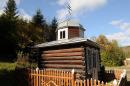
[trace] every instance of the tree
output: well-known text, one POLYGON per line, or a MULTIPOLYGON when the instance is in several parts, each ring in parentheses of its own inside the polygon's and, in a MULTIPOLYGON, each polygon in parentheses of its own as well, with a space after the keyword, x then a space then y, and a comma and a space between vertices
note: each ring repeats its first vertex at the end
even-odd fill
POLYGON ((39 26, 44 26, 42 25, 46 24, 46 22, 43 15, 42 14, 40 9, 39 9, 35 12, 37 13, 33 16, 32 21, 34 25, 39 26))
POLYGON ((4 14, 7 18, 13 20, 11 19, 15 19, 15 21, 18 17, 17 13, 18 14, 15 1, 13 0, 8 0, 7 5, 6 3, 7 7, 6 5, 4 12, 6 12, 4 14))
POLYGON ((17 10, 16 5, 14 0, 10 0, 7 2, 7 6, 5 7, 4 14, 1 15, 0 20, 0 26, 1 30, 0 28, 1 40, 0 47, 0 51, 3 51, 1 52, 0 53, 1 55, 5 55, 11 58, 13 57, 14 58, 16 56, 17 42, 18 39, 16 26, 18 14, 17 16, 17 10))
POLYGON ((51 25, 50 32, 50 41, 52 41, 56 40, 56 31, 58 24, 57 19, 54 17, 52 21, 50 27, 51 25))
POLYGON ((45 42, 50 40, 49 35, 50 34, 49 31, 50 27, 47 23, 45 19, 40 10, 37 10, 35 15, 33 16, 32 21, 33 26, 34 24, 34 29, 36 29, 36 28, 40 30, 41 28, 42 32, 42 37, 41 35, 42 39, 42 42, 45 42))
POLYGON ((34 34, 32 36, 32 41, 37 43, 41 42, 45 42, 48 41, 48 36, 49 38, 48 34, 49 34, 48 24, 47 24, 45 19, 40 10, 37 10, 35 14, 32 19, 32 31, 34 31, 34 34), (37 36, 36 37, 36 35, 37 35, 37 36))
POLYGON ((100 35, 96 40, 96 42, 100 45, 101 49, 101 58, 102 64, 104 64, 106 66, 118 66, 122 65, 123 59, 124 61, 124 56, 123 51, 119 46, 116 40, 109 41, 104 35, 100 35))

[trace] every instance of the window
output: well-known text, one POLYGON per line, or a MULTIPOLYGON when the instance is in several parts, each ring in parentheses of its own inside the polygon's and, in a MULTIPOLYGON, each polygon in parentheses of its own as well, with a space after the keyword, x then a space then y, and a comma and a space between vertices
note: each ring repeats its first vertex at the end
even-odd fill
POLYGON ((62 30, 60 33, 60 39, 62 39, 62 30))
POLYGON ((68 39, 68 28, 62 28, 64 29, 59 29, 58 31, 57 38, 58 40, 67 39, 68 39))
POLYGON ((65 31, 60 31, 60 39, 64 39, 65 37, 65 31))
POLYGON ((63 31, 63 38, 65 38, 65 31, 63 31))

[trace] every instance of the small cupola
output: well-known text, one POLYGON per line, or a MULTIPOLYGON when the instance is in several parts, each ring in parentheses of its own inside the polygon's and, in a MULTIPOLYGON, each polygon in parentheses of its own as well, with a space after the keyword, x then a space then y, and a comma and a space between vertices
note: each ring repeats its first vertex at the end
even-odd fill
POLYGON ((76 38, 77 37, 84 38, 84 33, 85 29, 81 26, 83 25, 80 25, 77 21, 73 20, 68 20, 64 21, 58 24, 58 27, 56 33, 57 31, 57 40, 67 39, 76 38))

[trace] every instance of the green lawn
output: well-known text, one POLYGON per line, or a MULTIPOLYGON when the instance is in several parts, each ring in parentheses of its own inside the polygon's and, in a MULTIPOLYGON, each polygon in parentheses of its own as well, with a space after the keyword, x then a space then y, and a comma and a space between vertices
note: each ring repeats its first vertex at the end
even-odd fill
POLYGON ((5 70, 10 71, 15 69, 16 65, 16 63, 3 62, 0 62, 0 70, 5 70))
POLYGON ((16 82, 15 77, 15 73, 14 70, 15 72, 16 63, 10 63, 4 62, 0 62, 0 86, 16 86, 15 83, 16 82))
POLYGON ((27 77, 25 75, 24 70, 17 67, 17 70, 15 70, 17 63, 15 62, 16 63, 6 62, 0 62, 0 86, 27 86, 27 79, 26 81, 27 77))

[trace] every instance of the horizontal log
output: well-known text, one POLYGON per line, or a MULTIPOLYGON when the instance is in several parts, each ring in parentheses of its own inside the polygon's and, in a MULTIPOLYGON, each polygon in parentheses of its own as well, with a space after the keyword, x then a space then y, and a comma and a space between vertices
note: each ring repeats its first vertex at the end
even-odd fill
POLYGON ((47 68, 51 68, 64 69, 83 69, 84 71, 85 67, 86 66, 76 65, 58 65, 52 64, 54 65, 50 64, 52 65, 48 64, 46 64, 42 67, 47 68))
POLYGON ((84 60, 84 57, 80 56, 73 56, 69 57, 41 57, 41 60, 84 60))
MULTIPOLYGON (((85 70, 81 69, 74 69, 75 73, 85 74, 85 70)), ((56 69, 61 71, 62 71, 62 70, 67 72, 71 72, 73 70, 71 69, 65 69, 61 68, 63 69, 56 69)), ((44 68, 47 70, 57 70, 54 68, 44 68)))
POLYGON ((55 64, 68 65, 83 65, 85 63, 82 61, 66 61, 62 60, 64 61, 44 61, 41 63, 46 64, 55 64))
POLYGON ((68 53, 58 53, 46 54, 42 54, 42 57, 60 57, 73 56, 83 56, 84 53, 82 52, 75 52, 71 53, 72 52, 68 53))
POLYGON ((71 49, 66 49, 54 50, 43 51, 44 54, 56 53, 60 53, 71 52, 83 52, 84 50, 84 48, 69 48, 71 49))

